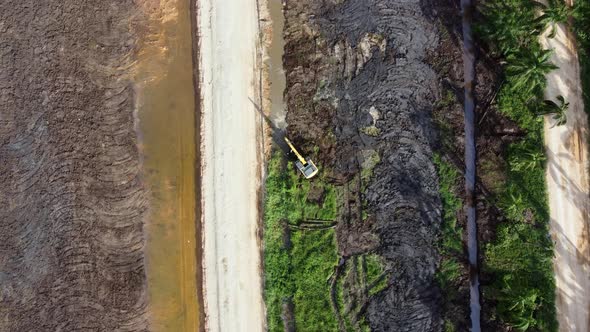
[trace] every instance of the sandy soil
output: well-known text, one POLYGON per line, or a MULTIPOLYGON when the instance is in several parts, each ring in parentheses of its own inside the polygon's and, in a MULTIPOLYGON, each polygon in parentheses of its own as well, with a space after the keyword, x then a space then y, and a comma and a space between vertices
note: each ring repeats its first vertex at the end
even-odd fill
POLYGON ((201 33, 202 111, 202 204, 203 208, 204 280, 206 327, 208 331, 261 331, 264 327, 264 311, 261 288, 261 262, 258 236, 260 168, 259 130, 261 123, 259 115, 249 99, 258 100, 257 43, 258 39, 257 0, 207 0, 199 2, 199 26, 201 33))
POLYGON ((548 115, 545 122, 545 141, 547 156, 547 178, 551 223, 551 234, 555 244, 554 270, 556 279, 557 295, 556 304, 560 331, 589 331, 590 283, 589 275, 588 216, 589 211, 588 160, 587 131, 588 125, 582 98, 579 65, 573 35, 564 25, 560 25, 556 36, 552 40, 542 36, 541 41, 546 48, 555 49, 551 60, 560 68, 548 74, 548 86, 546 92, 546 98, 554 100, 556 96, 562 95, 570 104, 567 114, 567 125, 552 128, 554 121, 548 115))

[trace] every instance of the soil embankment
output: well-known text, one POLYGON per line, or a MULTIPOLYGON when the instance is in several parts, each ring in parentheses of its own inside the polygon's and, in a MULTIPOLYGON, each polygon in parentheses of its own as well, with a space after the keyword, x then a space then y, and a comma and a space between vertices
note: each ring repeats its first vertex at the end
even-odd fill
POLYGON ((441 204, 438 193, 437 176, 432 160, 432 147, 437 139, 431 124, 431 111, 438 94, 437 75, 425 62, 428 53, 433 52, 438 42, 437 30, 423 11, 421 1, 350 0, 346 1, 287 1, 285 8, 285 34, 286 48, 284 62, 287 79, 286 101, 288 108, 287 118, 289 137, 307 153, 317 146, 320 152, 313 156, 331 183, 345 185, 344 200, 337 227, 338 249, 345 265, 348 258, 373 251, 384 258, 387 281, 386 289, 372 296, 357 294, 353 306, 360 308, 355 320, 364 315, 371 328, 376 331, 436 331, 442 329, 439 307, 439 296, 434 277, 438 259, 435 247, 436 237, 441 218, 441 204), (357 185, 362 167, 372 164, 362 177, 363 185, 357 185), (368 210, 369 218, 363 217, 362 209, 368 210))
POLYGON ((541 42, 546 48, 555 50, 550 59, 558 68, 547 75, 547 88, 545 94, 547 99, 555 100, 557 96, 563 96, 569 104, 567 112, 567 123, 562 126, 554 126, 554 120, 548 115, 545 120, 545 145, 547 156, 547 181, 551 221, 550 228, 555 247, 554 265, 557 297, 556 304, 560 331, 589 331, 590 281, 588 274, 590 267, 589 224, 590 203, 589 199, 588 158, 588 117, 584 110, 579 64, 575 43, 575 37, 566 24, 558 24, 555 38, 548 38, 546 33, 541 38, 541 42))
POLYGON ((0 331, 75 331, 79 330, 128 331, 145 331, 148 327, 143 222, 147 216, 149 194, 142 182, 137 136, 134 127, 135 91, 130 77, 139 34, 131 28, 141 28, 145 23, 142 11, 131 1, 100 1, 92 5, 78 1, 8 1, 0 3, 0 154, 0 331))
POLYGON ((259 200, 261 149, 260 143, 262 119, 251 100, 260 105, 259 74, 259 54, 257 48, 259 40, 257 1, 234 0, 230 1, 206 0, 199 3, 200 57, 200 68, 202 76, 202 187, 204 254, 204 284, 206 319, 206 328, 210 331, 264 331, 264 310, 262 298, 261 263, 259 233, 259 200))

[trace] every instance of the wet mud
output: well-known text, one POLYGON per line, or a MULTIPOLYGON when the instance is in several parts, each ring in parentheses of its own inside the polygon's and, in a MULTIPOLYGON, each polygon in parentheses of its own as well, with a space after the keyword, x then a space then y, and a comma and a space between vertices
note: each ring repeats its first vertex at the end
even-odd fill
MULTIPOLYGON (((332 182, 342 184, 357 180, 367 157, 378 153, 380 160, 372 171, 373 175, 366 183, 352 187, 366 188, 358 199, 348 200, 337 229, 339 252, 344 257, 370 251, 376 252, 385 259, 386 270, 391 271, 386 290, 366 299, 361 309, 373 331, 442 331, 442 321, 439 307, 440 295, 434 279, 438 258, 435 246, 441 218, 441 204, 438 194, 437 176, 432 160, 432 151, 438 138, 431 121, 431 113, 439 92, 437 74, 426 62, 427 55, 435 50, 439 41, 438 31, 423 9, 422 1, 350 0, 346 1, 287 1, 285 8, 285 30, 286 50, 284 59, 287 81, 286 91, 288 134, 307 153, 312 153, 316 145, 319 149, 312 158, 319 161, 332 182), (372 222, 363 221, 360 212, 364 200, 372 222), (355 238, 364 241, 346 241, 355 238)), ((353 193, 344 197, 356 197, 360 192, 353 193)))

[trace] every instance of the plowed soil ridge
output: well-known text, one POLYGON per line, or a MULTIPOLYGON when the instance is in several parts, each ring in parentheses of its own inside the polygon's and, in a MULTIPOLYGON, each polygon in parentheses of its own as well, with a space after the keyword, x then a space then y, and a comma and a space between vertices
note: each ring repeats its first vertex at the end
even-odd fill
POLYGON ((0 331, 67 331, 88 330, 117 331, 147 331, 145 277, 143 259, 144 236, 141 224, 146 212, 146 191, 141 183, 137 139, 134 129, 134 88, 125 73, 130 66, 136 39, 131 30, 138 11, 133 1, 105 1, 90 3, 71 0, 25 1, 5 0, 0 7, 0 149, 0 331))
MULTIPOLYGON (((380 237, 380 245, 375 251, 385 259, 385 269, 392 271, 388 281, 389 288, 370 298, 365 308, 367 321, 374 331, 440 331, 442 327, 438 301, 440 295, 434 279, 437 261, 436 238, 441 218, 441 209, 436 172, 432 160, 432 149, 437 139, 431 120, 431 111, 439 93, 436 73, 426 62, 427 55, 436 49, 439 39, 438 31, 424 9, 432 6, 426 1, 411 0, 405 1, 381 0, 307 1, 285 1, 285 34, 286 48, 284 62, 287 79, 286 93, 288 134, 304 152, 312 151, 317 145, 319 152, 317 162, 335 183, 347 182, 360 171, 366 155, 376 151, 380 157, 363 196, 375 219, 374 232, 380 237)), ((361 241, 350 241, 355 232, 348 232, 346 223, 340 223, 338 245, 340 254, 345 257, 363 250, 361 241)))

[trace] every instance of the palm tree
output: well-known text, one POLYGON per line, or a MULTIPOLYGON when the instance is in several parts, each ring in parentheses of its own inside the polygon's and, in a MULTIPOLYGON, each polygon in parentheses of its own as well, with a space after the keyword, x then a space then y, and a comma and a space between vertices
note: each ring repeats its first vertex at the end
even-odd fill
POLYGON ((532 170, 542 164, 546 159, 543 153, 538 151, 534 151, 536 152, 531 152, 523 153, 515 158, 510 162, 511 170, 520 172, 524 171, 528 171, 532 170))
POLYGON ((540 7, 543 13, 542 15, 538 17, 535 21, 545 26, 550 25, 551 27, 551 31, 548 37, 552 39, 555 35, 557 30, 557 24, 560 23, 566 22, 571 13, 571 11, 564 1, 560 0, 548 0, 548 5, 535 1, 532 2, 536 7, 540 7))
POLYGON ((565 101, 564 97, 560 95, 555 98, 559 101, 559 105, 553 101, 549 100, 544 100, 541 109, 539 113, 542 115, 553 114, 552 119, 556 121, 552 127, 564 125, 567 121, 566 113, 569 106, 569 103, 565 101))
POLYGON ((513 3, 497 2, 492 2, 483 5, 481 12, 486 16, 485 24, 477 25, 476 27, 481 35, 490 40, 499 47, 503 54, 509 54, 520 48, 527 47, 531 38, 540 34, 543 28, 542 24, 531 19, 532 13, 528 10, 527 3, 520 4, 516 8, 513 3))
POLYGON ((537 290, 532 290, 527 293, 520 296, 516 302, 510 308, 512 318, 513 322, 515 328, 521 331, 526 331, 530 328, 537 327, 537 321, 534 316, 540 305, 540 297, 537 290))
POLYGON ((514 83, 512 87, 515 90, 523 90, 528 93, 540 94, 545 84, 545 76, 549 71, 559 68, 549 61, 552 51, 550 50, 545 50, 538 49, 527 52, 521 52, 512 54, 507 57, 508 65, 505 72, 510 76, 515 77, 514 83))
POLYGON ((522 207, 525 203, 524 204, 524 199, 520 193, 515 193, 513 192, 509 194, 510 200, 509 204, 505 208, 506 214, 509 218, 514 220, 518 220, 522 219, 522 215, 523 215, 522 211, 522 207))

